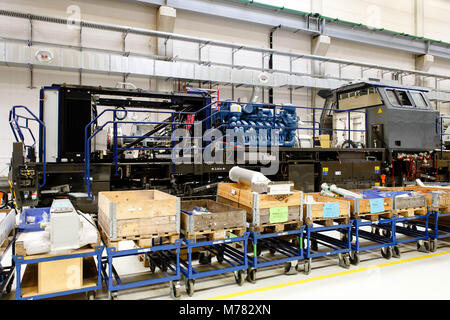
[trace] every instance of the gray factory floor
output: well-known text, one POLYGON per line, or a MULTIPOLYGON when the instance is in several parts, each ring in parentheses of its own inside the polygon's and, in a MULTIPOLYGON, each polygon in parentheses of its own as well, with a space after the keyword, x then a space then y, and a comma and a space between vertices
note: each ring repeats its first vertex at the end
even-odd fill
MULTIPOLYGON (((446 289, 450 284, 450 247, 448 242, 439 241, 436 253, 421 253, 416 250, 416 243, 404 244, 400 246, 402 255, 400 259, 392 258, 388 260, 382 258, 379 250, 361 252, 361 263, 357 266, 352 266, 348 269, 344 269, 338 266, 336 257, 330 256, 313 260, 311 273, 307 276, 300 272, 294 275, 284 275, 281 265, 264 269, 258 270, 256 284, 245 282, 241 288, 235 282, 234 277, 232 273, 197 280, 195 284, 195 293, 193 297, 188 297, 184 289, 184 285, 181 286, 181 299, 238 299, 242 300, 275 299, 285 300, 322 299, 450 299, 450 295, 446 289), (415 286, 411 286, 413 279, 415 286)), ((120 291, 116 299, 170 299, 168 283, 120 291)), ((115 264, 119 274, 128 275, 123 279, 138 280, 146 276, 147 270, 135 255, 119 259, 115 264)), ((55 299, 86 299, 84 294, 59 297, 55 299)), ((98 291, 96 299, 109 299, 106 290, 98 291)), ((132 242, 123 242, 120 249, 124 249, 133 247, 132 242)), ((9 296, 2 299, 14 299, 15 290, 9 296)), ((5 254, 3 264, 10 258, 5 254)))

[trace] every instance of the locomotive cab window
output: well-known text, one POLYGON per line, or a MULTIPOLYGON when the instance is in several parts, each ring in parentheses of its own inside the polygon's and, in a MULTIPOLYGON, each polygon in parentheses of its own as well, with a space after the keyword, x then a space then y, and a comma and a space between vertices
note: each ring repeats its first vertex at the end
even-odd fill
POLYGON ((413 107, 413 105, 408 95, 407 91, 403 90, 399 90, 387 89, 386 92, 389 99, 392 104, 396 106, 413 107))
POLYGON ((416 107, 421 108, 428 108, 428 105, 422 93, 418 92, 410 91, 410 93, 413 99, 416 106, 416 107))

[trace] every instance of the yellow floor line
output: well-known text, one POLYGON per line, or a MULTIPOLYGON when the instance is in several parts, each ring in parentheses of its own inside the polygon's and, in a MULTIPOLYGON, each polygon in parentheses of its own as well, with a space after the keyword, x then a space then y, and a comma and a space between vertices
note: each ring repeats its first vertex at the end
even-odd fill
POLYGON ((356 269, 343 271, 341 272, 325 275, 285 283, 259 288, 244 291, 233 293, 223 295, 204 299, 205 300, 219 300, 237 297, 250 294, 255 293, 277 289, 300 284, 321 280, 332 278, 344 275, 352 274, 379 268, 391 266, 409 262, 416 261, 424 259, 431 258, 443 255, 450 254, 450 251, 441 252, 422 256, 399 260, 394 261, 372 266, 364 267, 356 269))

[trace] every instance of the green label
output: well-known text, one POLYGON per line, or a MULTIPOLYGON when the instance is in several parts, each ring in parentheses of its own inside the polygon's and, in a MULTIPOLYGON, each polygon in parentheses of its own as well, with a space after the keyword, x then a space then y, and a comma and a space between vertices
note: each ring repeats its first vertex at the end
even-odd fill
POLYGON ((270 208, 269 211, 270 213, 269 222, 273 224, 274 223, 278 223, 287 222, 288 220, 288 207, 276 207, 274 208, 270 208))
POLYGON ((230 232, 228 236, 228 238, 235 238, 238 236, 230 232))

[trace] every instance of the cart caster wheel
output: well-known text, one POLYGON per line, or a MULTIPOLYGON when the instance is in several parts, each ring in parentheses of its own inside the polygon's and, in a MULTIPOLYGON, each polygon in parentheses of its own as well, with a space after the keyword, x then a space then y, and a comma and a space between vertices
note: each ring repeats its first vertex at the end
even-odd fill
POLYGON ((95 291, 89 291, 91 292, 87 292, 87 299, 90 300, 95 300, 96 295, 95 291))
POLYGON ((308 259, 304 261, 304 273, 305 275, 309 275, 311 271, 311 259, 308 259))
POLYGON ((269 252, 272 256, 275 255, 276 250, 274 249, 269 249, 269 252))
POLYGON ((311 240, 311 250, 314 251, 318 251, 318 244, 316 240, 311 240))
POLYGON ((412 225, 411 228, 413 231, 417 231, 417 226, 416 225, 412 225))
POLYGON ((429 242, 429 248, 431 252, 436 252, 437 248, 437 239, 430 239, 429 242))
POLYGON ((393 255, 394 258, 399 258, 401 257, 400 248, 396 245, 392 247, 393 255))
POLYGON ((392 248, 390 247, 383 247, 382 249, 381 247, 381 252, 382 256, 386 259, 390 259, 392 256, 392 248))
POLYGON ((384 229, 382 231, 383 236, 389 238, 391 237, 391 231, 384 229))
POLYGON ((285 262, 284 269, 284 273, 287 275, 293 275, 297 274, 297 266, 295 266, 290 262, 286 263, 285 262))
POLYGON ((185 288, 186 292, 190 298, 191 297, 192 297, 195 291, 194 289, 194 285, 195 283, 193 279, 186 279, 185 284, 185 288))
POLYGON ((205 265, 211 264, 211 255, 208 255, 210 254, 204 252, 200 252, 199 258, 199 262, 200 264, 205 265))
POLYGON ((248 281, 253 284, 257 283, 256 282, 256 269, 249 269, 247 273, 247 281, 248 281))
POLYGON ((171 281, 170 284, 170 297, 173 299, 179 299, 181 295, 180 288, 180 286, 177 280, 176 282, 172 281, 171 281))
POLYGON ((244 270, 238 270, 240 271, 235 271, 234 274, 235 280, 238 285, 241 286, 243 285, 245 281, 244 270))
POLYGON ((350 262, 351 264, 356 266, 357 265, 361 262, 360 261, 359 253, 355 251, 352 251, 349 255, 350 262))
POLYGON ((430 246, 428 241, 425 241, 421 240, 417 242, 417 249, 419 252, 428 253, 430 250, 430 246))
POLYGON ((118 295, 119 294, 115 291, 116 292, 109 292, 108 295, 109 300, 113 300, 117 299, 118 295))
POLYGON ((350 263, 350 258, 348 254, 339 254, 339 266, 343 268, 347 269, 350 267, 351 261, 350 263))

